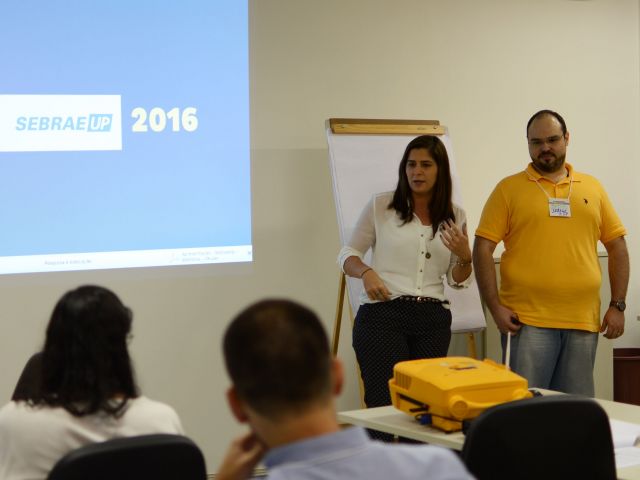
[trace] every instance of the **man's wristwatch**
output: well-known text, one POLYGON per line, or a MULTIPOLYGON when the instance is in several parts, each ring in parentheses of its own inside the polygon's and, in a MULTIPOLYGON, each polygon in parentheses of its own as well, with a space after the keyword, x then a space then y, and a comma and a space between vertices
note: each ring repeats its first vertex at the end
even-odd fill
POLYGON ((609 306, 617 308, 619 311, 624 312, 626 308, 626 304, 624 300, 611 300, 609 306))

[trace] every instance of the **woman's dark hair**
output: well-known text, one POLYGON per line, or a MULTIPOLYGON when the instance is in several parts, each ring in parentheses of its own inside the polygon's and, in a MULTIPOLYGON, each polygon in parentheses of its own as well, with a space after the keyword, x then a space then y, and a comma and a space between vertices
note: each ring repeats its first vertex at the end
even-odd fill
POLYGON ((42 377, 38 397, 30 399, 31 403, 62 407, 75 416, 82 416, 102 411, 117 416, 125 405, 128 399, 137 397, 138 393, 127 345, 127 338, 131 329, 132 313, 112 291, 98 286, 82 286, 65 294, 56 304, 47 327, 45 344, 42 355, 42 377))
POLYGON ((399 166, 399 174, 398 183, 391 202, 387 208, 395 209, 405 225, 412 220, 414 204, 411 190, 406 173, 406 166, 410 152, 416 149, 426 149, 434 160, 438 168, 436 180, 428 207, 432 223, 434 236, 442 222, 448 219, 455 221, 452 203, 452 183, 448 156, 445 146, 436 136, 428 135, 423 135, 412 140, 407 146, 399 166))

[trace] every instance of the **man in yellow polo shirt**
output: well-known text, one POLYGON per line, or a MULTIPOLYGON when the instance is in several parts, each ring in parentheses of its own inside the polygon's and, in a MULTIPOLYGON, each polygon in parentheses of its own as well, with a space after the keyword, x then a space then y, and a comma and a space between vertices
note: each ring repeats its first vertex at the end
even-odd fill
POLYGON ((564 120, 557 112, 542 110, 533 115, 526 126, 531 162, 526 169, 499 182, 486 203, 476 232, 473 259, 480 292, 503 336, 503 345, 507 334, 512 335, 511 368, 528 379, 529 386, 594 396, 593 370, 599 331, 609 340, 623 335, 625 300, 629 275, 628 253, 624 237, 626 231, 601 184, 592 176, 576 172, 565 160, 569 137, 564 120), (599 316, 601 274, 597 256, 597 241, 603 242, 608 253, 611 290, 611 303, 601 323, 599 316), (492 252, 501 240, 505 248, 500 264, 501 284, 498 292, 492 252))

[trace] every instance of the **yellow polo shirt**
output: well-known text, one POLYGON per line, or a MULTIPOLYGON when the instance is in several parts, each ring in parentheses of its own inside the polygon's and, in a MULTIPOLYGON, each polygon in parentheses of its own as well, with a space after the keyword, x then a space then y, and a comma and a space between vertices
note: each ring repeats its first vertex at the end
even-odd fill
POLYGON ((597 256, 597 241, 605 243, 624 235, 626 231, 601 184, 592 176, 575 172, 570 164, 565 164, 570 175, 556 184, 540 175, 530 164, 525 171, 508 177, 499 182, 487 201, 475 234, 497 243, 503 240, 505 249, 501 257, 500 270, 501 279, 499 293, 501 303, 517 313, 522 323, 540 327, 585 330, 597 333, 600 327, 600 297, 601 273, 597 256), (548 199, 542 189, 551 197, 570 200, 571 217, 567 218, 550 216, 548 199))

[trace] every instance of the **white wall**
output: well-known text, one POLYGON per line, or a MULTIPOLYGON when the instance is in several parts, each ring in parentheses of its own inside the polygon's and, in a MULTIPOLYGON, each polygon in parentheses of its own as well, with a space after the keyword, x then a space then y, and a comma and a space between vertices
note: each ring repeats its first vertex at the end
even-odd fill
MULTIPOLYGON (((334 316, 338 276, 335 256, 339 247, 323 124, 328 117, 438 119, 450 128, 471 228, 477 223, 484 201, 499 178, 523 168, 528 160, 524 135, 527 118, 539 108, 555 108, 564 115, 572 133, 569 160, 580 170, 594 174, 604 183, 628 228, 632 263, 639 252, 638 179, 638 142, 640 81, 638 2, 630 0, 483 0, 250 0, 251 61, 252 157, 255 263, 238 274, 231 266, 5 277, 0 278, 0 366, 0 398, 8 398, 24 361, 41 343, 48 314, 57 298, 67 289, 83 282, 101 283, 114 289, 135 310, 133 352, 144 393, 176 406, 190 435, 204 448, 210 471, 214 472, 231 436, 242 431, 228 415, 223 393, 227 383, 220 356, 220 337, 230 317, 252 300, 271 295, 286 296, 302 301, 318 311, 330 328, 334 316)), ((349 383, 339 408, 355 408, 360 404, 346 322, 340 350, 349 366, 349 383)), ((640 346, 638 287, 632 279, 629 297, 628 331, 618 345, 640 346)))

